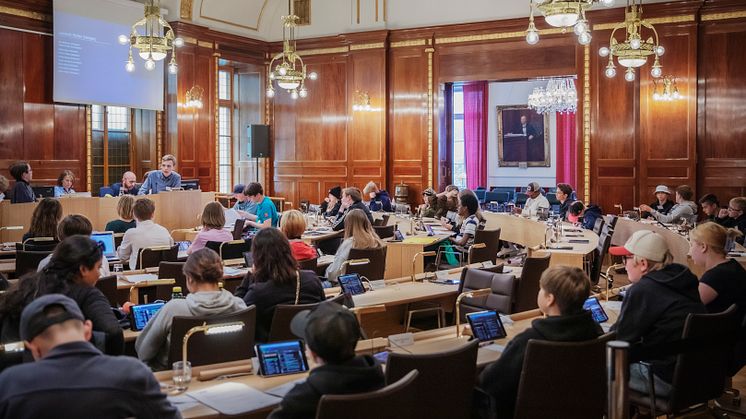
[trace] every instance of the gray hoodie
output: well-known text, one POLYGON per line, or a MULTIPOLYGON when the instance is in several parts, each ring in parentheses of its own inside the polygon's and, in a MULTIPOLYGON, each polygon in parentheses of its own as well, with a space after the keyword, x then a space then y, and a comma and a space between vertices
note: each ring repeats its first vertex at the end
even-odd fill
POLYGON ((653 210, 651 214, 659 221, 663 223, 678 223, 684 218, 691 226, 696 222, 698 209, 697 204, 691 201, 684 201, 674 205, 668 214, 662 214, 655 210, 653 210))
POLYGON ((148 323, 136 340, 135 347, 139 359, 147 363, 153 370, 161 370, 169 368, 167 364, 170 341, 170 334, 173 316, 208 316, 226 314, 241 310, 246 308, 244 301, 225 290, 215 291, 191 293, 187 295, 185 299, 175 299, 168 302, 148 323))

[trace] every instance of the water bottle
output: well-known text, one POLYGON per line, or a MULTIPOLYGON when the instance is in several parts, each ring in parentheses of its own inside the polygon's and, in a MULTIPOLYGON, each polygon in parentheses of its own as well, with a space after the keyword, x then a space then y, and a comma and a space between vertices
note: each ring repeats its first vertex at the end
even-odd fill
POLYGON ((183 294, 182 293, 182 289, 180 286, 176 286, 172 288, 172 292, 171 299, 183 299, 185 298, 183 294))

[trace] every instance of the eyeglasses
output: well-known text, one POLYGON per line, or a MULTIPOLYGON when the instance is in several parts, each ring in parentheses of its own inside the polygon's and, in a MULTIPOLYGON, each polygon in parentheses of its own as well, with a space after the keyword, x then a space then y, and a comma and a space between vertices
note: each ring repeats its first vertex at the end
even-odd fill
POLYGON ((739 212, 743 210, 741 210, 730 207, 728 207, 728 211, 739 212))

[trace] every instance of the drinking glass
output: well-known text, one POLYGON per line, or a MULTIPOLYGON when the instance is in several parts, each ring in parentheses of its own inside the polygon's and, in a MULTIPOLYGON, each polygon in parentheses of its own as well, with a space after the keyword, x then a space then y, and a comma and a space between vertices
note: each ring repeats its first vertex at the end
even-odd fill
POLYGON ((113 268, 114 273, 119 273, 123 272, 123 264, 115 264, 114 263, 113 268))
POLYGON ((188 361, 178 361, 173 363, 173 375, 172 379, 176 390, 179 391, 185 391, 188 387, 191 381, 192 374, 191 367, 191 363, 188 361))

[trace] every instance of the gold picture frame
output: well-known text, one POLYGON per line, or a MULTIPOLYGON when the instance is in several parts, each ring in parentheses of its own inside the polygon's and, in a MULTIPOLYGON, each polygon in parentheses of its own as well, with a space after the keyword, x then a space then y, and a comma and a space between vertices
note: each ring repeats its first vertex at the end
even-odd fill
POLYGON ((498 167, 551 167, 550 133, 549 124, 549 114, 540 115, 526 105, 496 106, 497 111, 498 167), (527 135, 523 135, 521 117, 527 117, 527 135))

